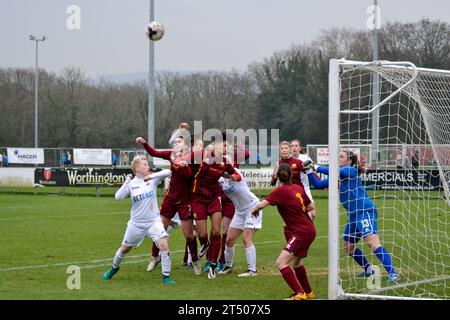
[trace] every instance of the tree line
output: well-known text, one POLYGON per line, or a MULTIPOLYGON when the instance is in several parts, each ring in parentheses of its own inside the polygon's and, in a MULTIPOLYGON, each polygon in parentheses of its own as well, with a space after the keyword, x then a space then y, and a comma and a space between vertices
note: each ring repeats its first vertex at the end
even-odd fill
MULTIPOLYGON (((372 60, 372 32, 345 28, 332 28, 324 31, 310 44, 294 45, 261 61, 250 64, 246 71, 180 73, 176 72, 158 72, 156 76, 155 125, 157 147, 166 147, 170 134, 182 121, 192 124, 194 120, 201 120, 204 128, 280 129, 280 139, 298 138, 306 145, 328 143, 328 63, 331 58, 368 61, 372 60)), ((145 81, 123 84, 114 83, 104 79, 94 81, 86 77, 82 70, 74 68, 66 68, 59 74, 50 73, 42 69, 39 70, 39 147, 133 148, 135 136, 146 136, 148 119, 148 104, 147 87, 145 81)), ((410 61, 420 67, 450 69, 450 24, 438 20, 432 21, 426 19, 413 23, 386 23, 379 32, 379 59, 410 61)), ((32 147, 34 143, 34 69, 0 68, 0 146, 32 147)))

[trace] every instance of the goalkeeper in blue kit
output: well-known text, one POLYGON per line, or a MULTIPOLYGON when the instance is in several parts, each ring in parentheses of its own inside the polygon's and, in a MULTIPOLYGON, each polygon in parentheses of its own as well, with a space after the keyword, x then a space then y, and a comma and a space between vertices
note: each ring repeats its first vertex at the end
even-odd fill
MULTIPOLYGON (((388 282, 394 282, 399 280, 400 276, 396 273, 392 263, 392 258, 388 251, 381 245, 378 233, 377 216, 377 209, 373 201, 369 198, 361 181, 358 176, 358 157, 352 151, 341 151, 339 156, 340 162, 340 202, 347 211, 348 217, 343 236, 345 252, 355 260, 365 271, 357 275, 364 278, 374 274, 372 267, 361 250, 356 245, 361 238, 368 244, 372 251, 382 263, 388 274, 388 282)), ((318 173, 329 175, 329 167, 320 167, 309 162, 303 164, 308 174, 309 181, 315 188, 319 189, 328 188, 329 184, 329 179, 321 180, 311 171, 312 166, 318 173)))

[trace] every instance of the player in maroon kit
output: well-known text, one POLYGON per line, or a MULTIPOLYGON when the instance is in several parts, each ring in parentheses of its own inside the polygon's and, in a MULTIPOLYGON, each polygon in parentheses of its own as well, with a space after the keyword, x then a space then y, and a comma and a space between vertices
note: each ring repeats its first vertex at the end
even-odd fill
POLYGON ((210 256, 211 264, 208 268, 208 278, 213 280, 216 276, 216 271, 217 261, 221 247, 221 240, 220 229, 222 217, 222 208, 220 200, 220 196, 222 189, 218 181, 221 176, 226 172, 231 175, 232 180, 240 181, 241 177, 235 170, 225 154, 226 149, 223 141, 219 141, 213 144, 213 148, 207 151, 201 163, 195 173, 192 185, 192 199, 191 206, 197 226, 198 233, 198 237, 202 246, 200 252, 200 258, 206 253, 211 244, 211 252, 210 256), (210 215, 211 225, 211 237, 208 242, 207 225, 206 218, 210 215))
MULTIPOLYGON (((222 191, 220 196, 221 200, 222 210, 222 232, 221 247, 220 254, 216 271, 217 274, 224 268, 225 264, 225 247, 229 226, 233 217, 235 212, 235 208, 232 201, 227 197, 223 191, 222 191)), ((225 152, 232 157, 233 161, 233 168, 239 168, 239 161, 248 159, 250 155, 249 150, 243 145, 238 142, 235 144, 234 148, 229 148, 228 142, 226 141, 226 137, 227 136, 223 135, 224 142, 225 152)), ((208 251, 207 258, 208 260, 205 267, 204 272, 208 272, 211 263, 210 259, 211 247, 208 251)))
MULTIPOLYGON (((136 142, 142 144, 146 150, 151 156, 169 160, 172 173, 169 186, 167 190, 160 209, 160 213, 164 224, 165 229, 167 229, 171 220, 178 211, 182 224, 183 233, 186 239, 187 245, 191 254, 192 258, 194 272, 197 276, 201 274, 201 269, 198 263, 197 243, 193 230, 193 221, 190 212, 192 177, 192 169, 190 165, 191 152, 186 150, 186 145, 182 136, 175 138, 172 150, 161 151, 153 148, 141 137, 136 138, 136 142)), ((155 259, 154 252, 151 259, 155 259)))
POLYGON ((275 166, 273 172, 271 183, 272 187, 276 184, 277 180, 277 171, 280 164, 285 163, 289 165, 291 169, 292 173, 292 183, 297 184, 303 186, 301 180, 300 172, 305 172, 305 169, 303 168, 302 161, 292 156, 290 145, 288 141, 282 141, 280 144, 280 159, 275 166))
POLYGON ((301 259, 307 256, 308 249, 316 236, 316 232, 314 224, 308 212, 313 210, 311 203, 302 186, 291 183, 292 175, 291 167, 287 164, 280 164, 277 172, 277 176, 282 185, 276 188, 270 193, 266 199, 253 209, 252 215, 257 217, 261 209, 268 205, 276 205, 279 212, 286 225, 284 231, 287 242, 276 261, 277 266, 283 277, 294 293, 288 300, 297 300, 314 299, 314 294, 308 280, 305 268, 301 263, 301 259), (294 266, 293 270, 290 265, 294 266))

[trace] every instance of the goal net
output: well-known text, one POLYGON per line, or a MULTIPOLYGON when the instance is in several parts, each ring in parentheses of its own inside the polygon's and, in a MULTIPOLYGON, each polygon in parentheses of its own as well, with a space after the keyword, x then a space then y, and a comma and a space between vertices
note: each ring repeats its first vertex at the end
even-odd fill
POLYGON ((330 269, 329 298, 368 298, 447 299, 450 295, 450 240, 449 235, 450 189, 450 71, 417 68, 410 62, 360 62, 332 59, 330 63, 329 159, 330 163, 329 234, 329 265, 330 269), (367 162, 358 175, 377 208, 378 233, 382 244, 391 255, 394 268, 401 278, 397 281, 388 282, 388 275, 381 262, 362 239, 357 244, 375 270, 375 275, 368 277, 357 277, 364 270, 344 251, 342 237, 348 217, 345 209, 339 203, 339 152, 343 149, 350 149, 367 162))

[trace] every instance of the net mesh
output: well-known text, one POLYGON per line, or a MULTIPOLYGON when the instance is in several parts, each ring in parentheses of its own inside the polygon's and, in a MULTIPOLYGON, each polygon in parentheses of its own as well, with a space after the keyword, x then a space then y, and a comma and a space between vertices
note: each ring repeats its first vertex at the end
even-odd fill
MULTIPOLYGON (((397 282, 388 283, 386 270, 364 241, 357 244, 377 271, 375 276, 367 278, 355 277, 363 269, 342 249, 339 265, 341 285, 345 293, 351 293, 424 298, 449 298, 450 285, 449 227, 448 220, 450 204, 450 72, 417 69, 404 65, 387 65, 374 63, 363 65, 341 65, 340 80, 340 144, 341 148, 350 148, 368 162, 361 171, 360 177, 378 210, 378 231, 381 243, 392 256, 393 265, 402 278, 397 282), (349 110, 368 110, 391 95, 394 95, 378 109, 379 115, 378 131, 372 130, 374 113, 344 113, 349 110), (393 93, 412 79, 411 83, 397 93, 393 93)), ((347 221, 347 212, 341 206, 340 223, 342 234, 347 221)))

